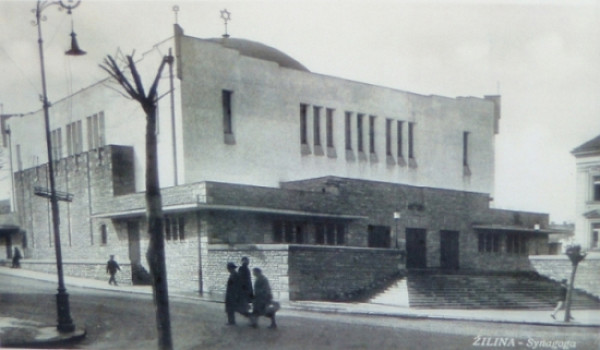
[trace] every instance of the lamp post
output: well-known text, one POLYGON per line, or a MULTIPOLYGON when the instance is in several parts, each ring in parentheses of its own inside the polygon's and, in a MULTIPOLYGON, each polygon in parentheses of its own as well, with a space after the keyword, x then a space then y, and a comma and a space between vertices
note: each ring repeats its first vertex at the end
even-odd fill
MULTIPOLYGON (((80 4, 81 0, 76 1, 75 3, 71 0, 66 5, 62 0, 56 1, 46 1, 38 0, 35 12, 36 20, 33 25, 37 25, 38 33, 38 42, 41 72, 42 88, 42 98, 46 139, 48 162, 48 174, 50 189, 50 199, 52 219, 52 224, 56 257, 58 281, 58 292, 56 296, 58 321, 57 328, 59 332, 73 332, 75 328, 70 312, 68 295, 64 283, 60 234, 59 207, 55 184, 54 169, 50 128, 49 123, 49 109, 50 105, 47 95, 45 68, 41 22, 46 18, 41 16, 43 11, 52 5, 59 5, 61 9, 66 9, 68 14, 80 4)), ((77 46, 75 33, 72 31, 71 35, 72 41, 72 46, 70 50, 65 53, 68 55, 82 55, 86 53, 77 46)))

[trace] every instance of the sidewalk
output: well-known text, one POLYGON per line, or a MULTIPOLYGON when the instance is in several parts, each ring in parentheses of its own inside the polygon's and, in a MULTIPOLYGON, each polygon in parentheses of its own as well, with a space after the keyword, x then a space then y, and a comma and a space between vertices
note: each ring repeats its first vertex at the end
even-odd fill
MULTIPOLYGON (((420 309, 382 304, 364 303, 344 303, 305 301, 292 301, 282 303, 282 313, 289 311, 331 313, 354 315, 389 317, 408 319, 423 319, 457 321, 504 323, 570 327, 600 327, 600 310, 573 310, 572 314, 575 320, 568 323, 560 321, 560 316, 554 321, 550 316, 550 310, 490 310, 420 309)), ((65 276, 65 284, 69 287, 77 287, 121 293, 131 293, 152 295, 152 290, 150 286, 136 286, 126 285, 112 286, 104 281, 65 276)), ((6 330, 20 325, 23 329, 31 327, 39 329, 47 338, 52 334, 57 341, 64 341, 54 327, 45 327, 28 322, 14 319, 0 317, 0 340, 4 341, 6 330)), ((0 267, 0 276, 8 275, 50 282, 57 282, 57 276, 40 272, 22 269, 12 269, 5 267, 0 267)), ((221 302, 222 299, 214 296, 201 296, 193 292, 170 289, 170 297, 176 299, 209 302, 221 302)), ((0 343, 1 347, 9 344, 0 343)), ((81 338, 85 334, 79 334, 81 338)), ((563 315, 562 311, 559 316, 563 315)))

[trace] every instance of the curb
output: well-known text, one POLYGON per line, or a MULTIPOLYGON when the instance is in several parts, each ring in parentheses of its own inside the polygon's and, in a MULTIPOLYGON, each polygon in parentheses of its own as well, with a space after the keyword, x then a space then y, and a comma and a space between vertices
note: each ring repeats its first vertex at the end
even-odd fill
POLYGON ((31 327, 37 329, 42 333, 51 333, 56 331, 57 335, 51 338, 43 339, 37 339, 21 341, 3 341, 0 345, 0 347, 27 348, 55 348, 58 346, 71 345, 84 339, 87 333, 86 329, 76 329, 75 331, 64 334, 60 334, 56 329, 56 326, 44 326, 42 327, 31 327))

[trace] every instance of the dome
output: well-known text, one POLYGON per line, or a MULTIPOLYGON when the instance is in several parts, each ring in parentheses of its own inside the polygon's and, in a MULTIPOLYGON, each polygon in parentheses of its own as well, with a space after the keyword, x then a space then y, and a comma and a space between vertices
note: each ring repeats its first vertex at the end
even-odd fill
POLYGON ((208 41, 220 44, 227 48, 237 50, 242 55, 259 59, 275 62, 281 67, 310 72, 307 68, 293 58, 282 52, 272 47, 254 41, 228 37, 230 38, 218 38, 206 39, 208 41))

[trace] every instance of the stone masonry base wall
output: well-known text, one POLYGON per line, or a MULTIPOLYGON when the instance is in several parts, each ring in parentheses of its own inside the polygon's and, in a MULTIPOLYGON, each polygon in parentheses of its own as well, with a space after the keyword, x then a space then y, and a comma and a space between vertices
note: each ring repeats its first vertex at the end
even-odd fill
POLYGON ((238 266, 241 264, 240 259, 244 256, 248 257, 250 261, 249 268, 259 267, 270 282, 271 289, 275 300, 285 301, 289 300, 288 286, 289 285, 288 258, 288 245, 281 244, 264 245, 266 244, 252 245, 237 245, 233 246, 222 244, 212 244, 208 246, 208 256, 203 267, 204 292, 220 297, 224 295, 229 274, 226 268, 227 262, 233 262, 238 266))
POLYGON ((290 283, 289 287, 290 299, 295 300, 348 300, 358 293, 367 292, 372 288, 373 284, 394 276, 404 267, 400 259, 400 254, 399 250, 383 249, 295 245, 291 245, 289 259, 290 283))
MULTIPOLYGON (((579 263, 574 284, 575 288, 585 291, 595 296, 600 298, 600 280, 599 276, 600 270, 600 253, 590 253, 583 261, 579 263)), ((538 273, 557 281, 564 279, 570 280, 572 268, 571 262, 566 255, 548 255, 544 256, 530 256, 531 263, 538 273)))

